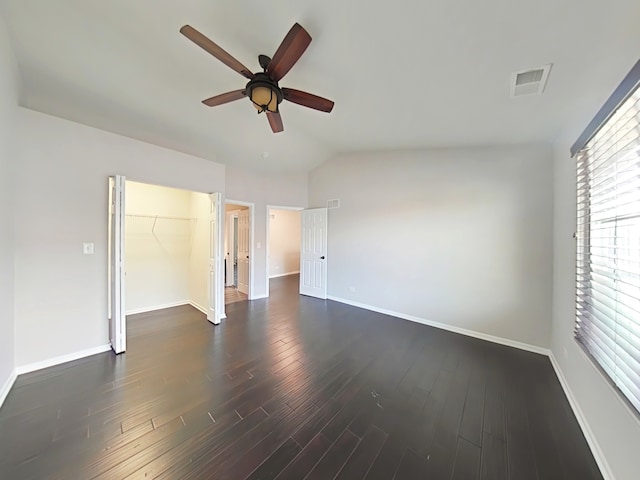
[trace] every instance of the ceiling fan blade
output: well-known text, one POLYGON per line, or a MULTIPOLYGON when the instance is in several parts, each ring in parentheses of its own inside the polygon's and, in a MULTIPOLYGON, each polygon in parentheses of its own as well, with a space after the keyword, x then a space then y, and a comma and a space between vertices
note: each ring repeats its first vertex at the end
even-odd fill
POLYGON ((311 37, 305 29, 296 22, 281 43, 268 66, 266 73, 276 82, 283 78, 298 60, 304 52, 311 42, 311 37))
POLYGON ((332 111, 334 105, 333 101, 320 97, 306 92, 288 88, 282 88, 283 95, 284 99, 303 106, 328 113, 332 111))
POLYGON ((202 101, 206 105, 211 107, 216 106, 227 103, 244 98, 245 96, 245 89, 238 90, 229 92, 212 97, 202 101))
POLYGON ((254 75, 250 70, 223 49, 201 33, 189 25, 185 25, 179 30, 183 35, 225 64, 248 79, 253 79, 254 75))
POLYGON ((267 112, 267 117, 272 130, 274 133, 278 133, 284 130, 281 116, 279 112, 274 113, 270 112, 267 112))

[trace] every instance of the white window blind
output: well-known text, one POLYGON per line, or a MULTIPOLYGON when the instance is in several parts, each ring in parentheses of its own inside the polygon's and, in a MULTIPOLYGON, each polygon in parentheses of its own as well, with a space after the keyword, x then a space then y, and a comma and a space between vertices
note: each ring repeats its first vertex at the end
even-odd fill
POLYGON ((625 100, 577 154, 577 280, 575 336, 615 385, 640 413, 640 89, 636 88, 625 100))

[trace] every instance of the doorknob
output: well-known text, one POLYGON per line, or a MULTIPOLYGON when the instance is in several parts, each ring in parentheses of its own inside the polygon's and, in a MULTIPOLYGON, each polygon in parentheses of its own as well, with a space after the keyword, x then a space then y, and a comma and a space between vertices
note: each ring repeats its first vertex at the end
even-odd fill
POLYGON ((325 259, 325 256, 321 256, 320 259, 325 259))

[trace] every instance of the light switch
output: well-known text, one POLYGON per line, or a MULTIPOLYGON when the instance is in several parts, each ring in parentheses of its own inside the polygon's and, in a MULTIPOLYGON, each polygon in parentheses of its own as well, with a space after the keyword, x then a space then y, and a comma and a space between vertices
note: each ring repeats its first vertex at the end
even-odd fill
POLYGON ((90 255, 94 254, 94 243, 83 243, 83 253, 86 255, 90 255))

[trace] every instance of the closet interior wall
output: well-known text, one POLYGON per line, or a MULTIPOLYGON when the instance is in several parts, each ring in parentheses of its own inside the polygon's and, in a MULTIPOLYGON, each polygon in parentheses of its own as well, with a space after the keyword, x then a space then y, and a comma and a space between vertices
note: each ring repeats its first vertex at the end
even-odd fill
POLYGON ((126 185, 125 250, 126 290, 126 314, 132 314, 185 304, 192 304, 203 311, 207 304, 208 234, 207 223, 209 208, 209 200, 206 194, 127 181, 126 185))

